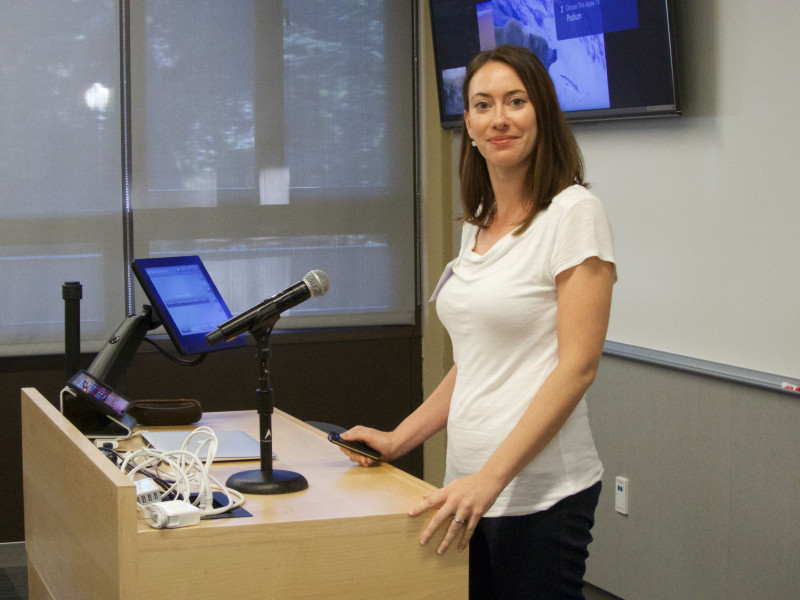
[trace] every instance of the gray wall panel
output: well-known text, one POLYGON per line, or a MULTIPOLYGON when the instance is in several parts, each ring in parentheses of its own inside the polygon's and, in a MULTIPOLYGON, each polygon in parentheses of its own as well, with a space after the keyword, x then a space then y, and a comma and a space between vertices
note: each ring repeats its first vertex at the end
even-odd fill
POLYGON ((800 493, 798 461, 800 454, 800 402, 787 395, 626 359, 605 356, 596 382, 589 392, 590 417, 598 449, 605 466, 604 489, 597 512, 586 580, 627 600, 688 598, 737 599, 800 597, 800 578, 796 577, 800 556, 800 493), (630 478, 629 516, 620 515, 614 511, 614 479, 618 474, 630 478))
POLYGON ((732 395, 731 463, 730 558, 730 600, 749 600, 755 598, 800 598, 800 400, 789 396, 744 388, 734 388, 732 395))

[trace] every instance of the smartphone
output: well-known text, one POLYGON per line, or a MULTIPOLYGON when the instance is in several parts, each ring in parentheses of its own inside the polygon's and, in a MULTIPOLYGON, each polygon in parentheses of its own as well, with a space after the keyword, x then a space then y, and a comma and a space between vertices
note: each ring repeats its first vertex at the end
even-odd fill
POLYGON ((123 396, 106 385, 84 370, 80 370, 68 380, 68 387, 75 395, 84 399, 93 407, 104 414, 109 415, 118 419, 126 413, 130 405, 129 401, 123 396))
POLYGON ((328 436, 328 440, 333 443, 352 451, 365 456, 374 460, 381 460, 380 453, 363 442, 357 441, 350 441, 342 439, 338 433, 331 431, 328 436))

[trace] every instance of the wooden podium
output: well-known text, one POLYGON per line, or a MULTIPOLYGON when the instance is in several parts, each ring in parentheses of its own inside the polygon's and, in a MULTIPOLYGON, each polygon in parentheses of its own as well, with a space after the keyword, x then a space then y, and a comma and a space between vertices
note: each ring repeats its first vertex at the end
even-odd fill
MULTIPOLYGON (((407 511, 435 488, 387 464, 367 469, 355 466, 316 429, 277 410, 273 416, 275 468, 292 470, 306 476, 310 489, 296 493, 272 496, 247 495, 244 507, 253 517, 207 520, 188 528, 158 530, 150 528, 136 509, 135 486, 34 388, 22 389, 22 427, 25 527, 30 599, 145 600, 160 598, 224 599, 467 598, 468 556, 453 549, 438 557, 433 540, 426 548, 417 541, 428 517, 409 518, 407 511)), ((207 413, 199 423, 217 430, 243 430, 258 439, 258 418, 255 411, 207 413)), ((221 481, 242 470, 257 468, 253 462, 216 463, 212 472, 221 481)))

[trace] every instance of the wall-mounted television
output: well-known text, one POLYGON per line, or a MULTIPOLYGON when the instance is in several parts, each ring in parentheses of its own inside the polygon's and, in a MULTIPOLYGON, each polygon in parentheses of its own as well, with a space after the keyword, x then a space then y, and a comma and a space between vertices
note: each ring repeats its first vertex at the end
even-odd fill
POLYGON ((457 128, 463 121, 462 85, 468 63, 479 52, 506 43, 528 47, 536 54, 547 68, 554 83, 562 109, 569 121, 580 121, 680 115, 681 109, 679 99, 672 8, 669 0, 429 0, 442 127, 457 128))

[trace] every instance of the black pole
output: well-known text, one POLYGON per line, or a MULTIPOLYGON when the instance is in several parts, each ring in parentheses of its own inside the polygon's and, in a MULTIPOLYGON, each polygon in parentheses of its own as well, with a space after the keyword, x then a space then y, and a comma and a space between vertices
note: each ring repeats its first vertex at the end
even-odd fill
POLYGON ((270 333, 279 316, 275 316, 266 324, 262 324, 258 330, 250 333, 256 338, 259 358, 259 381, 256 393, 259 413, 261 465, 260 470, 243 471, 230 476, 226 482, 226 486, 243 493, 267 495, 297 492, 308 488, 308 482, 303 476, 295 472, 273 469, 272 436, 271 418, 274 407, 274 393, 270 384, 269 362, 270 342, 270 333))
POLYGON ((62 297, 64 301, 65 319, 65 369, 67 379, 71 378, 80 368, 80 301, 82 298, 82 286, 80 282, 65 282, 62 286, 62 297))

